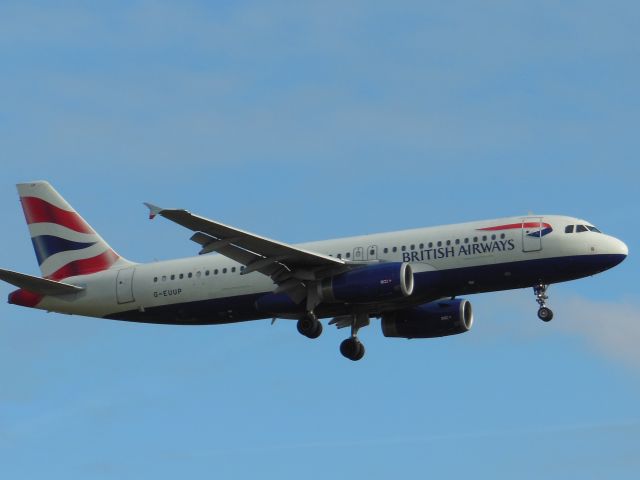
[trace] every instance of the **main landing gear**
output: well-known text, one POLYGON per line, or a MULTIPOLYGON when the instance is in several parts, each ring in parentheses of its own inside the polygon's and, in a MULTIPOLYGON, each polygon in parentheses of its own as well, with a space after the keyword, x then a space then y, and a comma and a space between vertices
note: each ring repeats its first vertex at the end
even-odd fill
POLYGON ((309 312, 303 317, 298 320, 297 325, 297 329, 299 333, 311 339, 315 339, 319 337, 323 330, 322 323, 318 320, 316 316, 313 312, 309 312))
MULTIPOLYGON (((369 325, 370 321, 368 313, 360 313, 351 315, 336 317, 329 323, 340 328, 351 327, 351 335, 340 344, 340 351, 343 356, 353 361, 361 360, 365 354, 365 347, 360 341, 357 335, 360 328, 369 325)), ((313 312, 308 312, 305 316, 299 319, 297 323, 297 328, 300 333, 305 336, 312 339, 319 337, 322 332, 323 328, 321 323, 313 312)))
POLYGON ((351 327, 351 336, 343 341, 340 345, 340 351, 343 356, 353 361, 361 360, 365 354, 365 348, 358 338, 357 333, 361 327, 368 326, 370 322, 368 314, 356 314, 351 317, 350 325, 351 327))
POLYGON ((553 317, 553 313, 551 309, 546 306, 546 300, 549 298, 546 294, 549 285, 539 284, 533 287, 536 298, 536 300, 540 307, 537 314, 540 319, 545 322, 549 322, 553 317))

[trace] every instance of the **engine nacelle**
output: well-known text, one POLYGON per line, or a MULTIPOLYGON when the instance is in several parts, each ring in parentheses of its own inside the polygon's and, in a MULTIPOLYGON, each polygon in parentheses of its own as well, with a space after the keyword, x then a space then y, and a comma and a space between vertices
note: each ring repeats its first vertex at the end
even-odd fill
POLYGON ((382 319, 382 330, 385 337, 416 338, 433 338, 463 333, 471 329, 473 322, 473 313, 471 303, 463 299, 432 302, 408 309, 399 310, 383 314, 382 319))
POLYGON ((408 263, 384 263, 365 266, 335 276, 322 281, 320 296, 323 301, 334 302, 366 303, 397 299, 411 295, 414 287, 414 280, 412 268, 408 263))

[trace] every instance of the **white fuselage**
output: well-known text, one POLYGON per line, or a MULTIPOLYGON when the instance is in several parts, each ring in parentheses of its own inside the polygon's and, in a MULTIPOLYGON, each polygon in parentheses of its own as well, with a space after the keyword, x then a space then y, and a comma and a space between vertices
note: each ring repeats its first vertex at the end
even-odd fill
MULTIPOLYGON (((416 289, 407 304, 416 304, 446 296, 533 286, 537 282, 554 283, 587 276, 610 268, 621 261, 627 253, 627 247, 616 238, 593 231, 565 233, 567 225, 591 225, 584 221, 569 217, 549 216, 516 217, 304 243, 297 246, 306 250, 339 257, 350 262, 410 262, 416 279, 416 289)), ((155 323, 223 323, 276 316, 279 312, 258 312, 254 305, 257 298, 274 290, 276 286, 270 278, 258 272, 243 275, 241 265, 220 255, 214 254, 147 264, 138 264, 89 275, 68 278, 65 282, 84 287, 85 291, 63 297, 45 297, 38 308, 65 313, 155 323)), ((341 314, 340 308, 329 306, 324 312, 320 307, 321 315, 341 314)), ((375 307, 382 311, 385 305, 375 307)))

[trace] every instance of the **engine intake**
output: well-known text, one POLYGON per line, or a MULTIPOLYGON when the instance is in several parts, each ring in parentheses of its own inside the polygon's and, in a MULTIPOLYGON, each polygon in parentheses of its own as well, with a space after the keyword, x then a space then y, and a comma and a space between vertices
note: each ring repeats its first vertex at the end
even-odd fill
POLYGON ((463 299, 433 302, 409 309, 399 310, 383 314, 382 319, 382 329, 384 337, 415 338, 433 338, 463 333, 471 329, 473 322, 473 313, 471 303, 463 299))
POLYGON ((412 295, 414 284, 414 278, 411 266, 407 263, 384 263, 361 267, 324 280, 321 285, 320 295, 324 302, 342 302, 367 303, 401 298, 412 295))

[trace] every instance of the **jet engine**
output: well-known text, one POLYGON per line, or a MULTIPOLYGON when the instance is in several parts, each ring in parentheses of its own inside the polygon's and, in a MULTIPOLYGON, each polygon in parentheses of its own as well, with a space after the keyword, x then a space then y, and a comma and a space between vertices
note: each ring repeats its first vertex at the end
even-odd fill
POLYGON ((414 278, 411 266, 407 263, 384 263, 360 267, 321 281, 320 290, 320 297, 323 301, 332 302, 367 303, 403 298, 412 294, 414 286, 414 278))
POLYGON ((463 333, 471 329, 473 322, 473 313, 471 303, 463 299, 431 302, 412 308, 393 311, 382 315, 382 330, 385 337, 416 338, 433 338, 463 333))
MULTIPOLYGON (((372 303, 398 299, 411 295, 414 287, 414 279, 412 267, 407 263, 383 263, 364 266, 325 279, 318 283, 318 296, 321 302, 334 303, 372 303)), ((255 303, 257 311, 275 313, 291 313, 303 311, 305 303, 296 303, 285 293, 269 293, 259 298, 255 303)))

